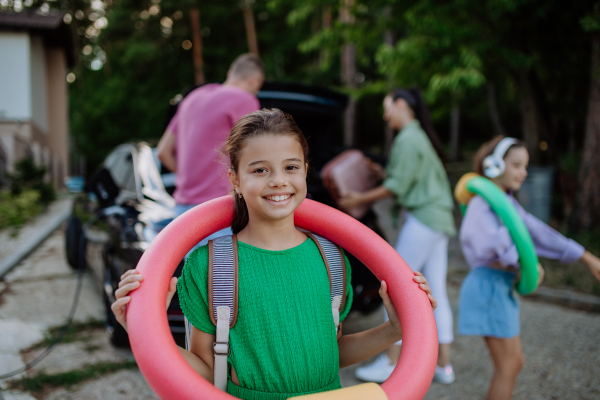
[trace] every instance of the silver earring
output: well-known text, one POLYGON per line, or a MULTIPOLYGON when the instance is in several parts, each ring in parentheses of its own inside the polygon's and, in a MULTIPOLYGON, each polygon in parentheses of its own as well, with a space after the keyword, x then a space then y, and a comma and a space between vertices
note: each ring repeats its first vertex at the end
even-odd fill
POLYGON ((240 193, 238 193, 239 198, 242 198, 242 194, 240 193))

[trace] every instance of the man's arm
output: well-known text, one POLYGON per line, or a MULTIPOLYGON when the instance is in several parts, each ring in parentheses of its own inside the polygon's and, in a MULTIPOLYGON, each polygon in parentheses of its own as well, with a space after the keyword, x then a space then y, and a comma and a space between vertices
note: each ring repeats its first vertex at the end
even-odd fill
POLYGON ((177 166, 175 152, 175 135, 170 130, 166 130, 159 142, 157 146, 157 154, 159 159, 164 166, 168 169, 173 172, 177 172, 177 166))

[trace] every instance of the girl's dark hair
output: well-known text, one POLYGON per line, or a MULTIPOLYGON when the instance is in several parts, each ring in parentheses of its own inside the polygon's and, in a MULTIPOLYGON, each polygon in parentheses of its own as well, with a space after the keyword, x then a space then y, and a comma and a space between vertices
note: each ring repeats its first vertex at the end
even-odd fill
MULTIPOLYGON (((285 113, 278 109, 274 108, 272 109, 264 109, 253 112, 242 117, 238 121, 232 129, 229 136, 222 149, 222 153, 229 158, 230 168, 237 174, 242 151, 247 140, 251 138, 263 135, 287 135, 297 139, 302 148, 305 162, 308 162, 309 147, 306 139, 298 127, 290 114, 285 113)), ((235 191, 232 191, 235 207, 234 218, 232 224, 232 230, 235 235, 244 228, 248 222, 248 210, 244 198, 240 198, 235 191)))
MULTIPOLYGON (((478 150, 475 155, 473 162, 473 171, 478 174, 485 177, 483 169, 483 162, 486 157, 492 155, 495 149, 501 140, 506 136, 498 135, 491 140, 483 144, 478 150)), ((509 151, 514 148, 526 147, 525 143, 517 139, 517 142, 511 145, 507 150, 504 156, 504 158, 508 155, 509 151)))
POLYGON ((393 91, 389 94, 394 102, 401 97, 408 104, 415 114, 415 116, 419 121, 422 128, 429 138, 435 150, 442 162, 445 162, 445 156, 442 144, 438 136, 433 127, 428 110, 421 93, 418 88, 404 89, 400 88, 393 91))

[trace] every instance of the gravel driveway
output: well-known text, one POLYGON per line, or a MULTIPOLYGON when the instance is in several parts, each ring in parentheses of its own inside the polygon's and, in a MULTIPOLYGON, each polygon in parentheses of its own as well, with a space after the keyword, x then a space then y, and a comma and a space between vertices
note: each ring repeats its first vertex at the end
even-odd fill
MULTIPOLYGON (((522 334, 526 365, 518 380, 514 399, 600 399, 600 315, 524 299, 522 303, 522 334)), ((19 367, 43 351, 33 345, 43 340, 49 329, 61 325, 67 314, 75 288, 76 274, 67 266, 64 254, 63 230, 59 230, 0 282, 0 374, 19 367)), ((131 366, 132 354, 126 350, 116 350, 109 345, 101 325, 104 313, 100 297, 88 274, 84 282, 84 291, 75 317, 81 330, 74 333, 69 341, 58 346, 54 352, 27 375, 34 376, 42 370, 47 374, 61 374, 111 364, 121 368, 116 372, 98 374, 77 384, 46 388, 39 392, 8 390, 8 382, 0 382, 0 396, 7 400, 76 399, 93 400, 156 399, 137 369, 131 366)), ((452 357, 457 376, 457 382, 448 386, 433 383, 425 399, 484 399, 492 370, 492 366, 481 338, 457 336, 453 346, 452 357)), ((368 316, 353 313, 344 324, 345 332, 367 328, 380 322, 382 317, 380 310, 368 316)), ((357 384, 353 372, 357 365, 340 371, 344 387, 357 384)), ((449 294, 455 317, 459 286, 449 284, 449 294)), ((451 257, 461 262, 451 250, 451 257)))

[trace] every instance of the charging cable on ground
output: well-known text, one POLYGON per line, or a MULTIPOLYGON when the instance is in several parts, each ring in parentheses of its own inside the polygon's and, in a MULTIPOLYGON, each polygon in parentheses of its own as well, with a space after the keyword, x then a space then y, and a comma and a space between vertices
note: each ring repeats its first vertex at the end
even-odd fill
MULTIPOLYGON (((78 274, 76 290, 72 305, 66 321, 56 337, 44 352, 26 365, 18 369, 2 375, 0 375, 0 380, 6 379, 17 375, 30 369, 40 362, 54 350, 55 346, 61 342, 72 323, 80 296, 82 287, 83 277, 85 266, 85 255, 86 233, 88 228, 99 218, 93 217, 84 226, 79 240, 78 263, 77 267, 78 274)), ((0 393, 0 400, 2 400, 2 397, 0 393)))

